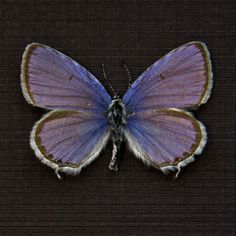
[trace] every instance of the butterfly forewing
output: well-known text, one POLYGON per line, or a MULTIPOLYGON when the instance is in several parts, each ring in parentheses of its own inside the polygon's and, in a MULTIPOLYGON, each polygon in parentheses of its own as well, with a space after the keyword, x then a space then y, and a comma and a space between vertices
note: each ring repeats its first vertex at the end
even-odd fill
POLYGON ((79 64, 65 55, 47 46, 41 44, 33 43, 26 47, 26 49, 23 56, 21 81, 23 93, 28 102, 36 106, 49 109, 72 110, 95 112, 104 112, 108 107, 111 101, 111 98, 102 85, 92 74, 79 64))
POLYGON ((212 83, 211 64, 208 51, 205 45, 199 42, 193 42, 184 45, 172 51, 163 57, 151 66, 132 84, 130 88, 124 96, 123 101, 126 105, 128 111, 133 112, 161 108, 177 108, 181 109, 196 108, 201 104, 206 102, 209 96, 212 83))

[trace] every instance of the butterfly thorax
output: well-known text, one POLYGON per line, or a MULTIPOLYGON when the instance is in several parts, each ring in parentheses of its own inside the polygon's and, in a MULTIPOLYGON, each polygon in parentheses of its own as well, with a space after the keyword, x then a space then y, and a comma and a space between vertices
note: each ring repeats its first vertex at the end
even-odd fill
POLYGON ((114 98, 108 109, 107 116, 110 126, 113 129, 111 130, 117 131, 115 130, 119 129, 126 124, 126 111, 125 107, 120 98, 114 98))
POLYGON ((123 130, 127 120, 126 113, 126 109, 120 98, 114 97, 111 104, 110 105, 107 112, 107 117, 109 122, 112 135, 113 145, 113 153, 111 161, 109 167, 112 170, 117 171, 118 169, 118 161, 119 163, 118 155, 123 138, 123 130))

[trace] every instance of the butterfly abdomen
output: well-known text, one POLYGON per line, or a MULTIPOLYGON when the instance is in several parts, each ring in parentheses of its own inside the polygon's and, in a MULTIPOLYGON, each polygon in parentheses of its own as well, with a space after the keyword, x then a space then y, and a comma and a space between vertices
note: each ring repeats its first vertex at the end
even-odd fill
POLYGON ((113 148, 113 152, 111 161, 109 167, 112 170, 117 171, 118 169, 118 164, 119 160, 118 156, 120 149, 121 144, 123 140, 123 129, 127 122, 126 111, 126 109, 124 105, 121 100, 122 99, 116 98, 114 98, 108 109, 107 116, 110 126, 112 132, 113 148))

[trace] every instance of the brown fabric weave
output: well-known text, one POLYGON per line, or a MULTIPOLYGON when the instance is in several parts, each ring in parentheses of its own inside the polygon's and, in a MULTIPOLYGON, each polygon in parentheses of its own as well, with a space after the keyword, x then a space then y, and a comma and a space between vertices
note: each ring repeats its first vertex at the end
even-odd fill
POLYGON ((0 99, 1 103, 0 118, 0 235, 64 236, 79 235, 163 235, 171 236, 208 235, 235 235, 236 204, 236 168, 236 75, 235 71, 236 39, 235 17, 236 7, 235 0, 195 0, 171 1, 157 0, 143 1, 133 0, 129 1, 43 0, 0 0, 0 99), (64 176, 63 180, 59 180, 51 169, 42 164, 35 157, 29 146, 29 134, 33 125, 46 111, 28 105, 22 95, 20 85, 20 68, 22 54, 26 45, 31 42, 39 42, 58 49, 78 61, 87 68, 108 88, 101 71, 101 63, 105 64, 107 75, 111 80, 114 87, 124 94, 128 84, 128 77, 120 62, 124 59, 135 79, 152 63, 169 51, 183 44, 195 40, 206 42, 210 51, 213 65, 214 85, 212 95, 208 103, 200 108, 194 115, 207 126, 209 140, 204 152, 195 162, 184 168, 178 179, 173 180, 173 175, 167 176, 156 170, 147 167, 133 156, 124 146, 120 170, 116 173, 111 172, 108 167, 111 156, 112 147, 111 142, 98 159, 76 177, 64 176))

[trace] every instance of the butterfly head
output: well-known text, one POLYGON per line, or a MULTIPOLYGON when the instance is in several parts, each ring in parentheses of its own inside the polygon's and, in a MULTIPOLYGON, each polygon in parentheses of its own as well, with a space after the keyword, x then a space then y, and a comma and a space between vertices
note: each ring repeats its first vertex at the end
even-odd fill
POLYGON ((112 100, 121 100, 119 95, 118 92, 114 95, 114 96, 112 100))
POLYGON ((119 153, 124 134, 124 126, 126 125, 127 121, 126 107, 125 106, 122 102, 121 98, 116 94, 115 94, 110 105, 109 106, 107 113, 107 117, 111 131, 112 135, 113 145, 113 153, 109 168, 114 171, 117 171, 118 169, 119 158, 117 153, 119 153))

